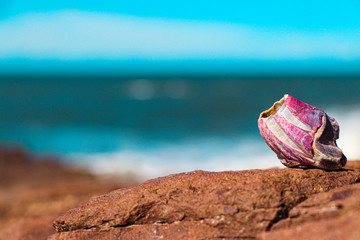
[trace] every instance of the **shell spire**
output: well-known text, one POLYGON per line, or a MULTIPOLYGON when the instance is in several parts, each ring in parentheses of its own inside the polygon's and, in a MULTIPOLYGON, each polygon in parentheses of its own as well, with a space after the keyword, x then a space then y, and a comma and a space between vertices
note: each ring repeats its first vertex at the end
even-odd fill
POLYGON ((339 169, 345 166, 347 160, 341 150, 336 144, 336 140, 339 136, 339 126, 336 120, 327 115, 323 110, 305 103, 287 94, 282 99, 274 103, 271 108, 261 113, 258 122, 260 133, 267 144, 277 155, 282 164, 288 167, 312 166, 328 170, 334 170, 339 169))

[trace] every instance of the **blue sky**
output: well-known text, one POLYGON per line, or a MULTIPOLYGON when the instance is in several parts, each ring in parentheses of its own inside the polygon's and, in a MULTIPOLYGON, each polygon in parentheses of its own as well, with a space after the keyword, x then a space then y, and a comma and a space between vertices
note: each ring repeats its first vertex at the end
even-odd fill
POLYGON ((0 0, 0 72, 81 72, 117 72, 121 73, 139 71, 180 72, 208 71, 223 72, 284 72, 288 71, 309 72, 360 72, 360 2, 356 1, 204 1, 86 1, 50 1, 0 0))

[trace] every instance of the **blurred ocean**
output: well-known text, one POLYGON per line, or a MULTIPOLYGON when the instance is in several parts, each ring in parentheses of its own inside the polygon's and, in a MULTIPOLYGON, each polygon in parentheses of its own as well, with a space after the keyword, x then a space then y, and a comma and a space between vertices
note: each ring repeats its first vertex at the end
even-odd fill
POLYGON ((331 116, 337 119, 340 125, 340 138, 338 144, 349 159, 360 159, 360 77, 342 76, 307 77, 303 76, 291 77, 180 77, 176 78, 162 77, 138 78, 134 77, 98 76, 69 77, 61 75, 54 77, 45 76, 31 77, 0 77, 0 142, 9 145, 22 145, 33 152, 42 154, 47 153, 60 155, 65 161, 75 165, 84 166, 97 174, 121 174, 143 180, 172 173, 195 170, 238 170, 281 166, 275 155, 262 140, 257 128, 257 118, 262 111, 268 108, 287 93, 305 102, 323 109, 331 116))

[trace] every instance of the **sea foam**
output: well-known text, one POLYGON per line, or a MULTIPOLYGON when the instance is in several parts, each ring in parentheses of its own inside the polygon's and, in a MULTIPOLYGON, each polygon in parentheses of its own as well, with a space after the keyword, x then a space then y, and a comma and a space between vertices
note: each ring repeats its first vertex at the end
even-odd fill
POLYGON ((91 154, 77 153, 68 155, 69 160, 77 165, 84 167, 99 175, 118 175, 133 178, 140 181, 175 173, 198 170, 215 171, 257 169, 261 169, 273 167, 282 167, 276 156, 264 143, 250 139, 247 140, 243 138, 236 140, 215 139, 210 141, 206 139, 181 143, 174 145, 165 144, 149 151, 143 150, 126 150, 107 153, 99 153, 91 154))

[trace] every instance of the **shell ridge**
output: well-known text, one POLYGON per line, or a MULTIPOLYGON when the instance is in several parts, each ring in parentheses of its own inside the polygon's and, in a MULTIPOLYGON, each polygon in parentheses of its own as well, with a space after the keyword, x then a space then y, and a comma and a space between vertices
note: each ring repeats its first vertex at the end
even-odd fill
MULTIPOLYGON (((281 156, 284 156, 284 159, 292 160, 295 162, 299 162, 303 164, 308 165, 313 164, 313 160, 302 155, 304 153, 293 149, 289 146, 285 144, 282 144, 282 142, 278 137, 273 134, 270 129, 267 129, 269 136, 271 136, 273 141, 272 142, 276 147, 276 148, 280 150, 280 151, 276 153, 281 153, 281 156)), ((302 164, 297 164, 300 165, 302 164)))
POLYGON ((307 157, 307 156, 302 149, 298 147, 298 145, 294 143, 292 139, 284 132, 273 118, 271 115, 270 117, 266 119, 265 124, 266 127, 269 135, 274 139, 273 143, 287 159, 294 159, 295 161, 299 161, 303 163, 304 164, 312 164, 313 162, 312 157, 314 156, 310 156, 311 158, 307 157), (274 132, 282 133, 282 135, 278 136, 274 132), (284 143, 284 139, 289 141, 285 142, 284 143))
POLYGON ((313 131, 317 131, 317 130, 321 125, 321 121, 323 114, 324 116, 324 112, 322 109, 312 106, 301 101, 293 97, 289 96, 285 100, 284 104, 288 107, 289 111, 298 119, 303 123, 309 126, 312 130, 313 131))
POLYGON ((313 157, 312 146, 313 141, 312 140, 312 136, 309 134, 314 132, 308 132, 297 126, 283 120, 287 120, 281 116, 283 115, 276 115, 273 117, 277 120, 276 121, 282 130, 292 139, 293 143, 297 145, 302 151, 305 155, 306 153, 308 157, 313 157), (301 138, 297 137, 301 134, 301 138), (311 141, 306 141, 308 140, 309 137, 311 141))
POLYGON ((286 105, 282 105, 284 106, 280 108, 278 112, 278 114, 284 117, 287 121, 292 123, 293 125, 298 127, 308 132, 313 131, 310 125, 307 124, 302 122, 296 115, 292 112, 291 111, 286 105))

